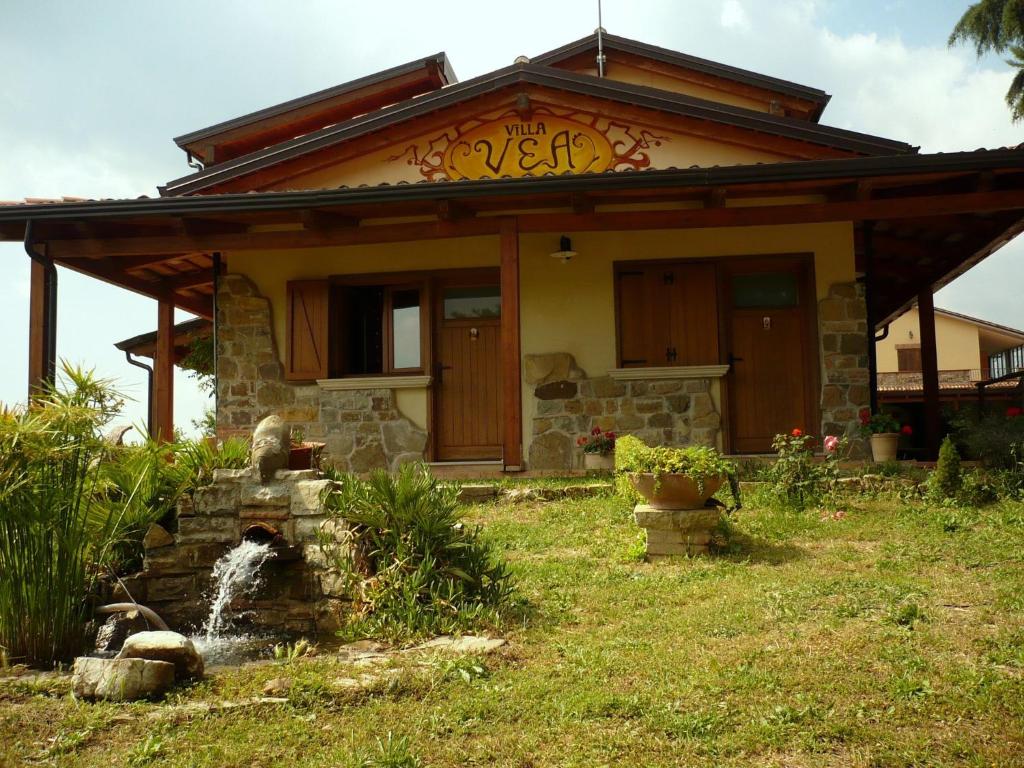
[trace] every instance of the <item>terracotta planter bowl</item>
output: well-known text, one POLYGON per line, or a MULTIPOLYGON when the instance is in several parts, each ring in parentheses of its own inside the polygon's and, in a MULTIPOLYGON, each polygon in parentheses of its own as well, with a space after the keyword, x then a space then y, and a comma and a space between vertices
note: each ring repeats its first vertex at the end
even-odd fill
POLYGON ((675 474, 666 474, 656 478, 652 473, 636 473, 628 475, 631 483, 652 508, 664 510, 698 509, 704 507, 705 503, 721 486, 725 477, 719 476, 705 478, 703 482, 703 493, 699 490, 696 482, 687 476, 675 474))
POLYGON ((324 443, 307 442, 299 444, 294 444, 290 447, 289 454, 289 470, 299 470, 318 469, 319 455, 324 446, 324 443))

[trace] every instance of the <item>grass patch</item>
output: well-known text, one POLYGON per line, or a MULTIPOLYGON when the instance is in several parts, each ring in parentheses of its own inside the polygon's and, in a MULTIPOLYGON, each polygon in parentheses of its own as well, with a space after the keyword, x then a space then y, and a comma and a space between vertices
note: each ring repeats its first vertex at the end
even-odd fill
POLYGON ((365 673, 326 654, 240 668, 173 694, 171 705, 240 701, 259 694, 267 680, 284 675, 294 679, 288 702, 268 711, 255 706, 161 721, 156 729, 150 717, 168 704, 84 705, 52 690, 0 686, 0 766, 47 760, 52 764, 84 766, 354 766, 563 766, 634 765, 657 766, 817 766, 1024 765, 1024 505, 1007 503, 965 513, 962 526, 946 525, 947 510, 893 500, 844 501, 844 518, 780 511, 749 504, 729 521, 730 546, 722 557, 645 564, 636 560, 637 532, 627 505, 612 497, 537 504, 482 505, 466 509, 467 523, 482 525, 482 539, 502 554, 534 615, 505 627, 511 645, 485 658, 398 660, 380 683, 358 693, 338 689, 335 680, 365 673))

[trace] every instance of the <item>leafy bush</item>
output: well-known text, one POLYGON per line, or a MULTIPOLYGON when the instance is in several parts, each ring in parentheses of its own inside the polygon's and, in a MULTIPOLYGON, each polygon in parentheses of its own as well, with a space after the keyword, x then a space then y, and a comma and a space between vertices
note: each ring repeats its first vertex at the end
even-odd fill
POLYGON ((832 436, 826 437, 824 457, 819 460, 814 454, 815 439, 796 428, 789 434, 777 434, 771 445, 778 455, 776 461, 766 468, 762 476, 768 485, 767 492, 769 499, 783 508, 799 511, 818 506, 830 500, 837 493, 839 474, 838 463, 840 458, 846 451, 846 439, 832 436))
POLYGON ((458 487, 439 483, 424 465, 404 465, 396 476, 378 469, 365 481, 350 475, 332 473, 337 482, 336 489, 325 494, 324 502, 329 515, 350 525, 354 555, 342 557, 333 538, 323 538, 321 548, 328 561, 348 575, 351 595, 358 608, 343 635, 379 637, 394 640, 464 631, 481 625, 498 624, 504 612, 512 606, 514 593, 510 571, 497 557, 492 547, 480 537, 480 528, 464 525, 458 512, 458 487))
POLYGON ((980 461, 987 467, 1002 469, 1015 469, 1024 457, 1024 417, 1018 407, 980 410, 975 406, 969 406, 951 415, 950 419, 957 443, 964 448, 967 458, 980 461))
POLYGON ((211 484, 213 480, 213 469, 241 469, 250 466, 250 446, 247 440, 229 438, 216 445, 212 445, 204 440, 178 443, 174 449, 174 462, 182 468, 183 475, 188 478, 187 489, 191 490, 211 484))

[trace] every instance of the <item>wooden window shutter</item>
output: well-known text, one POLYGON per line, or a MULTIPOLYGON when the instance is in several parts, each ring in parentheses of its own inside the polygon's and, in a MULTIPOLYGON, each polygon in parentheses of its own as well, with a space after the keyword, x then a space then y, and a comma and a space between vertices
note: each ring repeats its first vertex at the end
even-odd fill
POLYGON ((922 369, 922 356, 920 347, 906 347, 897 349, 898 372, 920 372, 922 369))
POLYGON ((329 283, 325 280, 287 282, 287 320, 286 379, 290 381, 307 381, 328 378, 328 347, 329 283))

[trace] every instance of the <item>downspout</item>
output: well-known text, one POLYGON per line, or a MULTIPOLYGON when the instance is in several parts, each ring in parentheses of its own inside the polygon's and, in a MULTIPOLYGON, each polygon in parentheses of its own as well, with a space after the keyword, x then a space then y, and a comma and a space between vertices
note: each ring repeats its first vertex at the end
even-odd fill
MULTIPOLYGON (((865 261, 865 273, 864 278, 868 351, 867 349, 869 381, 869 400, 871 413, 876 413, 878 409, 877 378, 877 359, 875 338, 876 334, 875 326, 874 297, 874 268, 873 221, 865 221, 863 225, 863 237, 865 261)), ((889 333, 887 325, 883 338, 889 333)))
POLYGON ((46 378, 51 383, 55 382, 56 373, 57 289, 58 282, 56 267, 51 259, 36 252, 33 247, 32 235, 34 221, 30 218, 26 223, 24 241, 24 249, 30 259, 39 264, 45 269, 47 277, 46 284, 44 331, 44 338, 46 378))
POLYGON ((147 432, 150 437, 153 433, 153 367, 135 359, 130 351, 125 350, 126 359, 129 364, 147 371, 147 432))

